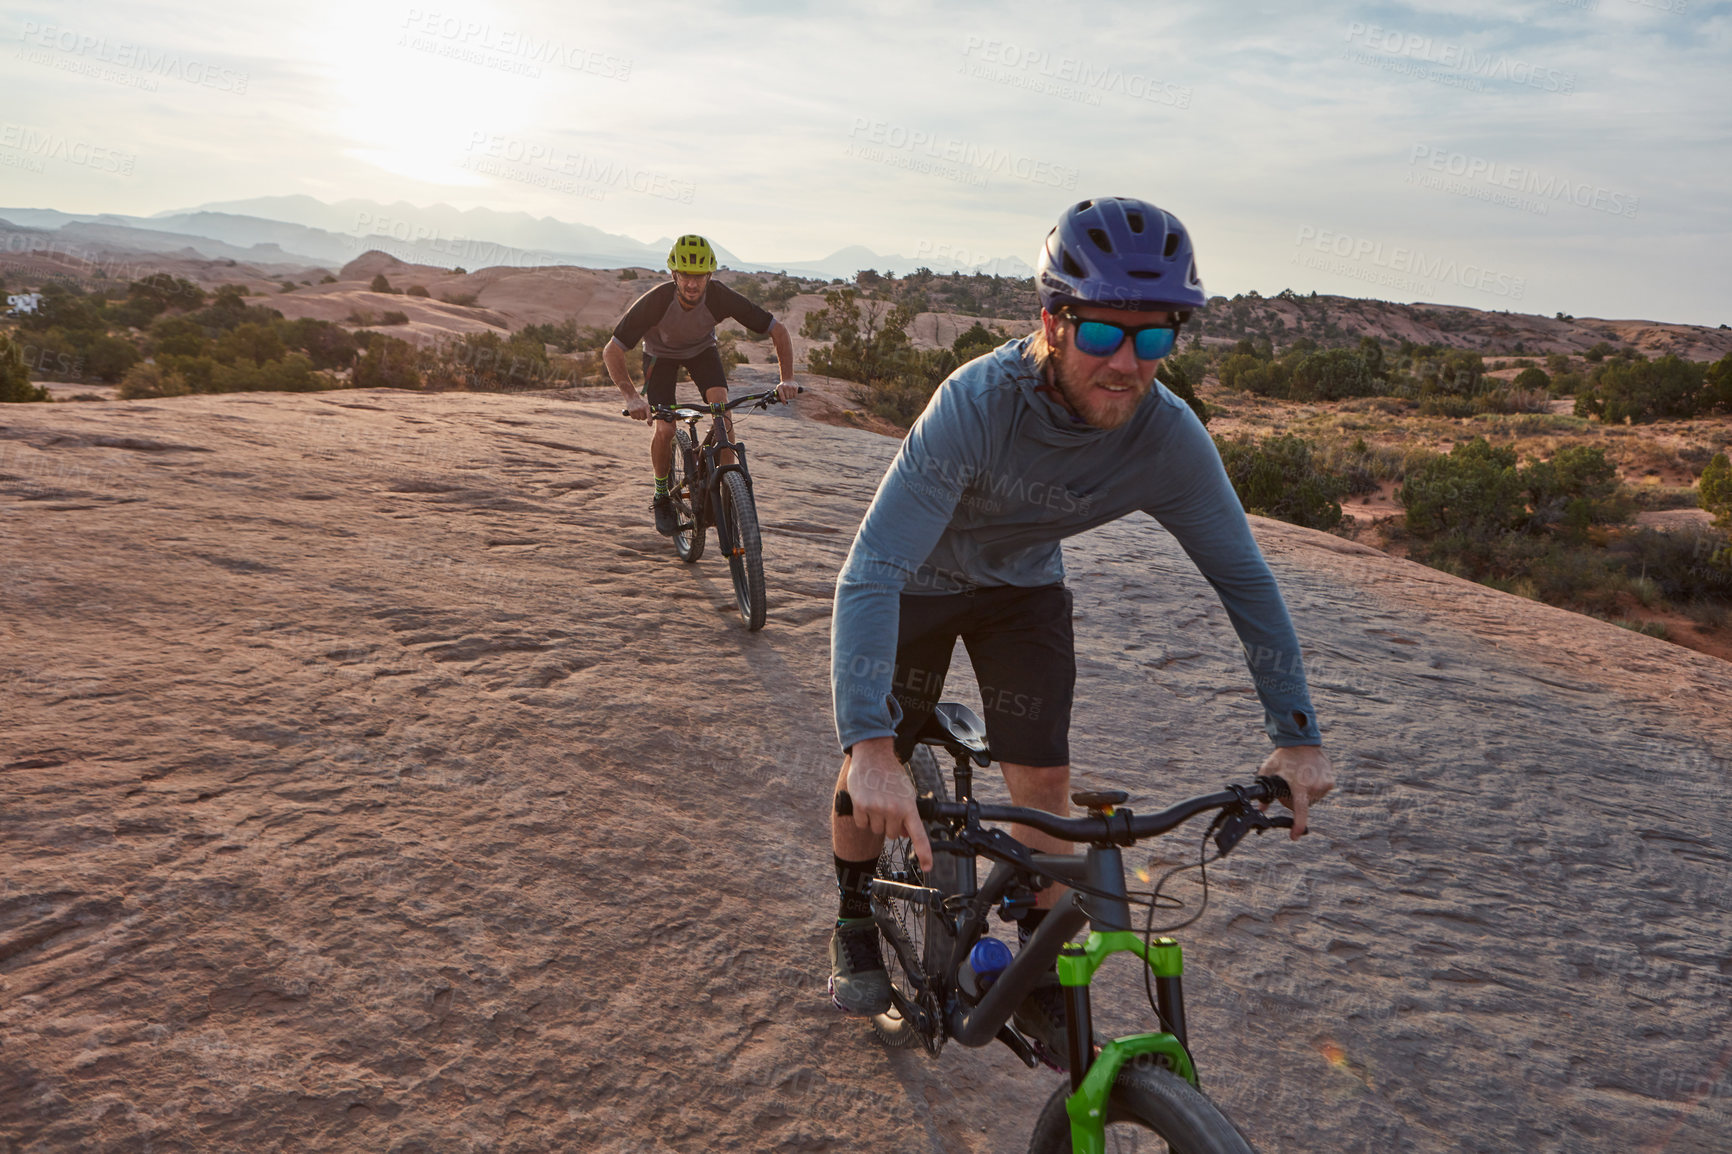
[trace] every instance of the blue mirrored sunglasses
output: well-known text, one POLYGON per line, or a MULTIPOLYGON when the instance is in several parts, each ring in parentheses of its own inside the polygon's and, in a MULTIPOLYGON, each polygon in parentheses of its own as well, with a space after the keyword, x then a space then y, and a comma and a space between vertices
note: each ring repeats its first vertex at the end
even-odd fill
POLYGON ((1170 354, 1175 345, 1178 329, 1171 325, 1151 325, 1133 328, 1099 320, 1085 320, 1070 314, 1065 314, 1075 327, 1075 344, 1077 349, 1087 355, 1097 357, 1110 356, 1118 350, 1128 335, 1133 341, 1133 351, 1139 360, 1158 360, 1170 354))

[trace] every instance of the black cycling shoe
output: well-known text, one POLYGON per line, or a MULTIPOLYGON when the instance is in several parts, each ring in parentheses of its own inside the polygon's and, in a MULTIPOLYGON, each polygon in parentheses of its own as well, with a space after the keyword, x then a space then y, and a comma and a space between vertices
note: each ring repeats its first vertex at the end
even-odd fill
POLYGON ((670 497, 666 495, 655 496, 652 506, 656 528, 659 534, 670 537, 674 535, 678 527, 677 514, 670 497))

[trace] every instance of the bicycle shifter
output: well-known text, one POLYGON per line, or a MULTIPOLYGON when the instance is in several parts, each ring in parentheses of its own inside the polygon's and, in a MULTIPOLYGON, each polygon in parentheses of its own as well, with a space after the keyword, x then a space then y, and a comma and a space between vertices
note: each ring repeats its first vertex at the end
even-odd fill
POLYGON ((1223 812, 1213 828, 1213 834, 1220 858, 1225 858, 1247 833, 1254 831, 1260 834, 1265 830, 1273 828, 1292 828, 1293 818, 1286 814, 1272 816, 1256 809, 1241 809, 1235 812, 1223 812))

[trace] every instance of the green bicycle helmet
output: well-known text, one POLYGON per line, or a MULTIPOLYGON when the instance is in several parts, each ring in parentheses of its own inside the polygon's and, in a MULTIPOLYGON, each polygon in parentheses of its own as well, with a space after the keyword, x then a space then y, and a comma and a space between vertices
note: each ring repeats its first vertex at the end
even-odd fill
POLYGON ((678 238, 669 253, 666 264, 670 271, 692 274, 714 273, 719 265, 715 254, 708 241, 702 235, 688 234, 678 238))

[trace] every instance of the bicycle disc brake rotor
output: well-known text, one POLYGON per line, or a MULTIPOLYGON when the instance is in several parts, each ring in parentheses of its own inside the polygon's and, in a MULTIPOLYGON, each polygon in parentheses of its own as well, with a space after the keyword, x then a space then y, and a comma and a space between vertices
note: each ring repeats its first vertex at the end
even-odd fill
MULTIPOLYGON (((934 992, 927 986, 911 999, 921 1019, 909 1023, 915 1030, 927 1052, 934 1057, 939 1055, 945 1040, 942 1009, 934 992)), ((912 945, 914 953, 923 959, 928 951, 928 915, 924 909, 907 901, 895 900, 892 907, 905 941, 912 945)), ((909 846, 899 842, 894 852, 886 851, 890 871, 909 884, 924 885, 925 880, 909 846)), ((904 969, 900 958, 892 949, 891 954, 898 968, 904 969)), ((905 1000, 911 991, 902 993, 905 1000)))

